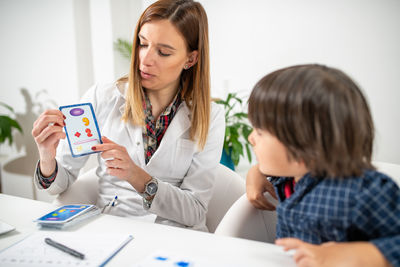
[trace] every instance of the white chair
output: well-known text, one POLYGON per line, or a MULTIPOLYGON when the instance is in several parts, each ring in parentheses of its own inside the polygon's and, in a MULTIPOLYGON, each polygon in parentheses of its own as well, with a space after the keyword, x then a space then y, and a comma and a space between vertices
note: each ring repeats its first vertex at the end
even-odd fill
MULTIPOLYGON (((226 214, 215 231, 215 234, 230 236, 273 243, 275 239, 276 213, 269 211, 265 211, 257 209, 250 203, 245 195, 244 195, 234 203, 230 209, 226 214)), ((379 171, 388 175, 400 186, 400 165, 383 162, 373 162, 373 164, 377 169, 379 171)), ((277 206, 277 201, 271 197, 267 192, 266 197, 277 206)))
POLYGON ((93 168, 78 177, 78 179, 65 191, 57 196, 53 203, 54 205, 59 206, 70 204, 96 204, 97 198, 99 192, 98 181, 98 177, 96 174, 96 168, 93 168))
POLYGON ((214 233, 218 225, 226 213, 237 199, 241 197, 245 192, 245 181, 240 175, 220 163, 216 169, 217 174, 213 192, 212 197, 209 203, 208 210, 206 216, 206 225, 211 233, 214 233))
POLYGON ((400 165, 398 164, 382 162, 378 162, 376 161, 372 163, 377 169, 379 171, 387 175, 393 179, 399 186, 400 188, 400 165))
MULTIPOLYGON (((245 194, 237 200, 228 211, 220 223, 215 231, 215 234, 242 238, 270 243, 274 243, 276 234, 276 223, 277 219, 275 211, 266 211, 255 208, 248 200, 246 194, 245 194)), ((268 193, 265 193, 265 197, 276 206, 279 202, 268 193)))
MULTIPOLYGON (((213 194, 209 204, 208 211, 206 215, 206 226, 208 227, 209 231, 213 233, 221 220, 234 202, 245 193, 245 183, 241 176, 223 165, 219 164, 216 169, 217 175, 213 194)), ((95 172, 95 167, 82 175, 64 192, 58 195, 58 196, 53 203, 58 206, 69 204, 76 204, 80 203, 95 204, 96 202, 99 190, 98 185, 98 178, 95 172)))

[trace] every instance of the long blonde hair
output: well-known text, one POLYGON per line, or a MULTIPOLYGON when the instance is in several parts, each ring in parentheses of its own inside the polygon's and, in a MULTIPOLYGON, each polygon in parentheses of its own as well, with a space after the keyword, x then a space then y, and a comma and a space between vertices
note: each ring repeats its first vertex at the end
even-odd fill
POLYGON ((147 22, 154 20, 168 19, 183 35, 189 52, 196 50, 198 51, 198 60, 196 64, 187 70, 182 70, 181 79, 183 87, 181 93, 183 99, 189 107, 191 114, 191 119, 190 138, 193 140, 197 139, 200 149, 203 149, 207 139, 210 121, 210 108, 211 104, 210 91, 209 56, 208 25, 207 16, 203 8, 200 3, 189 0, 160 0, 151 5, 144 11, 139 20, 136 27, 133 41, 131 62, 129 75, 118 80, 120 82, 129 82, 128 91, 126 95, 126 107, 122 119, 126 122, 130 122, 136 125, 144 125, 144 115, 143 106, 144 92, 140 82, 138 52, 139 54, 139 42, 138 35, 142 26, 147 22))

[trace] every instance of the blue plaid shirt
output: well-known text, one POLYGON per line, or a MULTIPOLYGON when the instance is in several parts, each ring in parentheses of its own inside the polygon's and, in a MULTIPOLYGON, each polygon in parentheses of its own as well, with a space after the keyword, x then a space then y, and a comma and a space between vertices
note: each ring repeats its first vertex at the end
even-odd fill
POLYGON ((282 190, 286 181, 293 178, 270 178, 275 188, 280 203, 277 208, 278 221, 277 226, 277 238, 294 237, 310 243, 317 244, 329 241, 343 242, 348 241, 369 241, 373 243, 393 266, 400 266, 400 191, 398 185, 387 176, 374 170, 367 170, 362 177, 353 177, 342 179, 319 179, 307 174, 296 183, 293 194, 286 200, 282 190))

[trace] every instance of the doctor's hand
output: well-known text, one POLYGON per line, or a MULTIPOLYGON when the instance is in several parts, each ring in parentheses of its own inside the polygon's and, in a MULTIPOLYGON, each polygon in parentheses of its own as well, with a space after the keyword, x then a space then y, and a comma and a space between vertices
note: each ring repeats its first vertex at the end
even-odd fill
POLYGON ((257 165, 252 166, 248 172, 246 180, 246 194, 248 199, 253 206, 259 209, 268 210, 275 210, 275 206, 267 200, 265 196, 264 197, 264 192, 268 192, 276 199, 277 199, 273 185, 267 180, 265 175, 261 173, 257 163, 257 165))
POLYGON ((65 132, 63 132, 63 127, 66 123, 64 121, 65 117, 60 110, 46 110, 40 115, 34 123, 33 126, 32 132, 31 132, 37 146, 40 158, 40 170, 42 174, 46 177, 50 176, 54 172, 56 164, 55 159, 57 146, 58 146, 60 139, 64 139, 66 136, 65 132))
POLYGON ((125 147, 117 144, 112 141, 104 136, 102 138, 103 144, 99 144, 91 148, 96 151, 102 151, 101 156, 105 161, 107 168, 107 173, 111 175, 127 181, 139 192, 143 192, 145 188, 146 183, 151 180, 151 176, 141 168, 135 164, 133 160, 130 157, 125 147))
POLYGON ((338 266, 345 267, 350 267, 362 266, 364 267, 371 266, 369 267, 390 266, 389 264, 381 253, 375 246, 368 242, 347 242, 343 243, 329 242, 318 245, 307 243, 295 238, 284 238, 276 240, 275 244, 282 246, 285 251, 292 249, 295 249, 296 251, 293 257, 298 267, 317 267, 321 266, 326 267, 334 267, 338 266))

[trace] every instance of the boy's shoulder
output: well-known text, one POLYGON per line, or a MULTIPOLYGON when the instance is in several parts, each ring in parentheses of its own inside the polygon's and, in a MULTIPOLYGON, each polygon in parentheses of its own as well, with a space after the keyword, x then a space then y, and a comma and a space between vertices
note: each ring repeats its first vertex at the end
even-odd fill
POLYGON ((362 176, 360 177, 356 177, 356 179, 364 188, 378 187, 382 186, 383 187, 387 185, 393 187, 397 187, 398 189, 398 186, 394 180, 392 178, 385 174, 376 170, 365 170, 362 176))
POLYGON ((341 191, 345 194, 343 195, 352 196, 355 198, 365 198, 376 197, 379 195, 398 195, 400 191, 399 187, 394 180, 387 175, 383 173, 376 170, 364 170, 363 174, 360 176, 341 178, 335 178, 331 179, 329 178, 321 179, 317 186, 321 187, 330 188, 336 188, 335 192, 336 191, 341 191))
POLYGON ((382 195, 384 197, 395 195, 400 195, 400 191, 399 186, 394 179, 383 173, 376 170, 365 170, 363 176, 360 180, 360 188, 362 193, 370 195, 372 197, 378 197, 378 195, 382 195))

